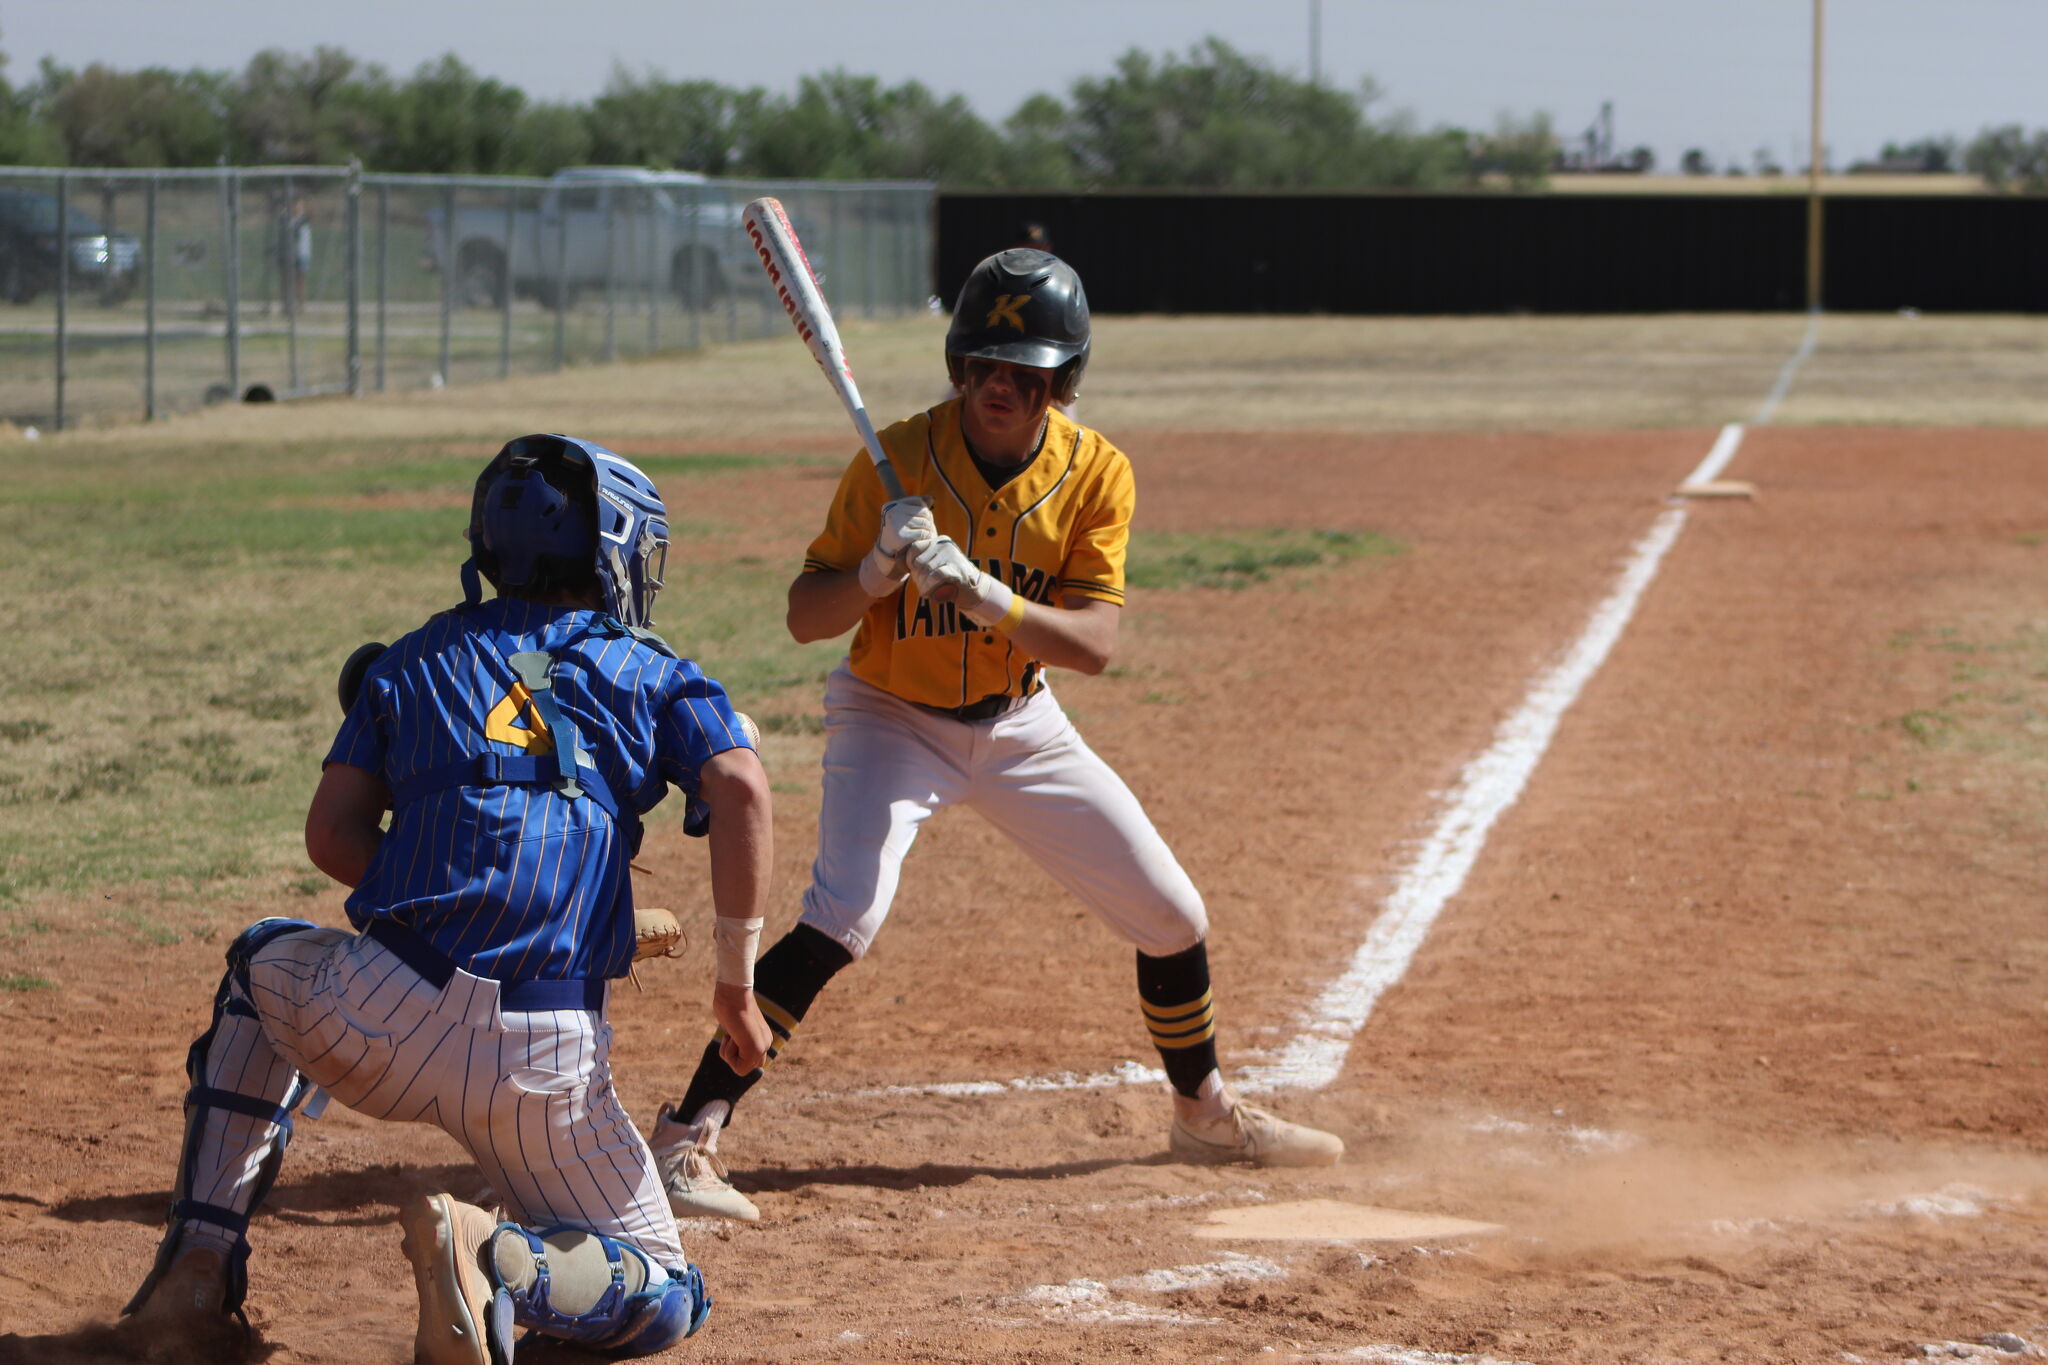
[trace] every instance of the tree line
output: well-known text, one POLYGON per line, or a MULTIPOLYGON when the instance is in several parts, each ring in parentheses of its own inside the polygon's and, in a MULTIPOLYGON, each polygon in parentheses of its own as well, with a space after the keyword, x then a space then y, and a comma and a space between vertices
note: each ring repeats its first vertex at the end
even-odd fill
MULTIPOLYGON (((1965 174, 1978 176, 1991 191, 2048 194, 2048 128, 2030 131, 2018 123, 1987 127, 1968 140, 1953 135, 1885 142, 1877 156, 1853 161, 1845 168, 1848 174, 1965 174)), ((1717 168, 1704 149, 1692 148, 1683 153, 1678 170, 1687 175, 1780 176, 1788 173, 1767 147, 1757 149, 1747 166, 1737 159, 1717 168)))
MULTIPOLYGON (((447 55, 402 76, 333 47, 258 53, 239 71, 65 67, 45 59, 30 80, 11 82, 0 52, 0 164, 93 168, 362 163, 368 171, 545 176, 567 165, 628 164, 730 177, 930 180, 952 189, 1438 190, 1486 184, 1539 188, 1553 170, 1576 168, 1545 114, 1502 114, 1490 129, 1419 125, 1406 114, 1379 114, 1381 91, 1369 80, 1344 90, 1297 78, 1212 36, 1182 53, 1125 52, 1106 73, 1075 79, 1064 94, 1035 93, 999 122, 982 119, 959 94, 941 95, 915 80, 894 85, 840 69, 803 77, 791 93, 615 69, 603 92, 585 103, 538 100, 447 55)), ((1893 144, 1850 170, 1978 173, 1992 188, 2048 193, 2048 129, 1988 128, 1967 142, 1948 136, 1893 144)), ((1750 164, 1718 168, 1722 174, 1782 174, 1766 150, 1750 164)), ((1638 148, 1605 170, 1653 170, 1649 148, 1638 148)), ((1678 168, 1688 174, 1716 173, 1703 151, 1688 150, 1678 168)))
POLYGON ((839 69, 805 77, 788 93, 616 69, 602 93, 583 103, 538 100, 447 55, 402 77, 329 46, 304 54, 262 51, 238 71, 65 67, 45 59, 32 79, 10 83, 0 54, 0 163, 109 168, 362 162, 371 171, 545 176, 566 165, 628 164, 733 177, 932 180, 950 188, 1440 189, 1491 181, 1527 188, 1541 183, 1557 154, 1548 118, 1503 115, 1491 130, 1420 126, 1404 115, 1378 115, 1379 91, 1369 82, 1345 90, 1301 80, 1212 37, 1179 55, 1127 51, 1107 73, 1080 78, 1062 95, 1035 93, 999 122, 984 120, 959 94, 941 95, 915 80, 894 85, 839 69))

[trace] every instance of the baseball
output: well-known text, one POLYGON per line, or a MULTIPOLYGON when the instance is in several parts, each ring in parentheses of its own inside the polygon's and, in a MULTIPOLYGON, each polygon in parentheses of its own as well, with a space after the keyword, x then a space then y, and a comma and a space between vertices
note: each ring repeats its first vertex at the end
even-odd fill
POLYGON ((758 726, 750 716, 743 712, 735 712, 736 717, 746 738, 749 745, 758 751, 761 741, 761 734, 758 726))

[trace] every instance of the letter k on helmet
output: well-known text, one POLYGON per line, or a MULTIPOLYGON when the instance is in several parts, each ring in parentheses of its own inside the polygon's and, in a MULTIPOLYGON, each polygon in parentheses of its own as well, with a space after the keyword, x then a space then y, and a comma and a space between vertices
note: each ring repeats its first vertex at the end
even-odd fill
POLYGON ((1000 321, 1012 325, 1021 333, 1027 330, 1019 311, 1031 298, 1031 294, 999 294, 983 325, 987 327, 994 327, 1000 321))

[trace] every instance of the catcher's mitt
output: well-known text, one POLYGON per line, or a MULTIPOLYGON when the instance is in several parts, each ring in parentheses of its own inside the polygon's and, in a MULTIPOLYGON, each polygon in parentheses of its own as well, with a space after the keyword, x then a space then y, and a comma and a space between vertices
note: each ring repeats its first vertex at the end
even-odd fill
POLYGON ((682 941, 682 928, 671 912, 664 908, 635 907, 635 962, 659 956, 676 957, 682 941))

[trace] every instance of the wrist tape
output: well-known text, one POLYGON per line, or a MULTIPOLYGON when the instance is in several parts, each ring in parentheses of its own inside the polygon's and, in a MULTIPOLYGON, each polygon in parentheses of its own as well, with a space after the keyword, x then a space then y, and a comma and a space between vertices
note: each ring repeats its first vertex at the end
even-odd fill
POLYGON ((980 603, 965 609, 965 614, 980 625, 1007 633, 1014 630, 1023 617, 1026 599, 992 576, 988 576, 989 590, 980 603))
POLYGON ((721 984, 740 986, 751 989, 754 981, 754 966, 759 942, 765 922, 763 916, 744 919, 722 916, 714 919, 713 936, 716 967, 715 980, 721 984))
POLYGON ((877 598, 887 596, 899 587, 909 572, 900 556, 890 556, 878 544, 862 560, 858 568, 859 580, 863 589, 870 597, 877 598))

